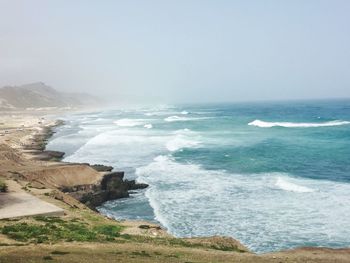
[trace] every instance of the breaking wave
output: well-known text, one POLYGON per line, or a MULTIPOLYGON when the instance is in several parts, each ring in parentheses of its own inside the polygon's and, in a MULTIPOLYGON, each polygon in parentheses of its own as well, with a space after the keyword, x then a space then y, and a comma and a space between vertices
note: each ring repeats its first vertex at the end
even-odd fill
POLYGON ((339 121, 339 120, 320 123, 303 123, 283 122, 268 122, 259 120, 255 120, 247 124, 253 126, 255 126, 263 128, 280 127, 293 128, 303 128, 322 127, 337 126, 350 124, 350 122, 348 121, 339 121))
POLYGON ((170 140, 166 143, 166 148, 170 151, 175 151, 179 150, 183 148, 189 148, 198 146, 200 142, 192 139, 190 139, 183 135, 179 134, 172 139, 170 140))
MULTIPOLYGON (((170 116, 164 119, 164 121, 169 122, 182 121, 186 121, 199 120, 208 119, 208 117, 186 117, 174 115, 175 116, 170 116)), ((185 115, 184 113, 183 115, 185 115)))
POLYGON ((124 127, 131 127, 138 126, 143 124, 145 120, 139 119, 120 119, 118 120, 113 122, 119 126, 124 127))
POLYGON ((288 181, 279 177, 278 176, 277 181, 275 184, 277 187, 283 190, 288 191, 302 193, 314 192, 314 190, 308 187, 299 185, 288 181))

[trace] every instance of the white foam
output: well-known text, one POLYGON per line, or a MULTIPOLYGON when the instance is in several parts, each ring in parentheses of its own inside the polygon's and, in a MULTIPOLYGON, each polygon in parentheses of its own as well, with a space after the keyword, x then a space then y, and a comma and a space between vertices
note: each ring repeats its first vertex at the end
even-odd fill
POLYGON ((164 120, 168 122, 181 121, 185 121, 188 119, 184 117, 174 116, 170 116, 164 119, 164 120))
POLYGON ((350 233, 350 207, 348 206, 350 185, 345 183, 299 178, 281 173, 245 174, 230 174, 224 171, 212 170, 207 170, 196 164, 176 162, 171 156, 159 156, 147 165, 136 169, 138 179, 152 186, 146 190, 146 196, 154 210, 155 216, 168 230, 173 235, 183 237, 219 235, 231 236, 237 238, 254 251, 263 252, 289 248, 305 244, 305 240, 322 245, 334 244, 334 240, 340 244, 350 244, 348 237, 350 233), (284 191, 272 191, 277 188, 284 191), (286 194, 287 191, 296 194, 286 194), (291 241, 286 240, 287 235, 291 241))
POLYGON ((164 121, 169 122, 182 121, 186 121, 201 120, 210 118, 208 117, 186 117, 174 115, 175 116, 170 116, 164 119, 164 121))
POLYGON ((177 135, 166 143, 166 148, 170 151, 177 151, 184 148, 190 148, 198 146, 200 142, 197 141, 180 134, 177 135))
POLYGON ((254 126, 265 128, 269 128, 277 126, 279 127, 296 128, 303 128, 322 127, 337 126, 350 124, 350 122, 348 121, 338 121, 340 120, 326 122, 320 123, 303 123, 283 122, 267 122, 259 120, 255 120, 251 122, 247 125, 254 126))
POLYGON ((305 193, 314 192, 314 190, 308 187, 299 185, 288 181, 279 177, 278 177, 276 182, 275 185, 279 188, 283 190, 288 191, 300 193, 305 193))
POLYGON ((156 135, 145 129, 140 129, 124 128, 100 133, 92 138, 72 154, 66 157, 64 161, 73 162, 81 162, 98 163, 112 165, 117 165, 121 169, 121 164, 125 167, 133 167, 138 164, 142 164, 147 163, 152 160, 153 156, 161 151, 166 151, 165 144, 171 137, 169 136, 162 136, 155 134, 156 135))
POLYGON ((124 118, 126 119, 120 119, 116 121, 113 122, 119 126, 124 127, 132 127, 141 125, 146 121, 142 119, 130 119, 124 118))
POLYGON ((177 134, 188 135, 192 135, 196 133, 191 130, 187 128, 183 128, 185 129, 180 129, 173 132, 173 134, 177 134))
POLYGON ((181 113, 182 115, 186 115, 190 113, 187 111, 182 111, 181 113))
POLYGON ((148 129, 154 128, 153 127, 153 125, 151 124, 145 124, 144 127, 148 129))

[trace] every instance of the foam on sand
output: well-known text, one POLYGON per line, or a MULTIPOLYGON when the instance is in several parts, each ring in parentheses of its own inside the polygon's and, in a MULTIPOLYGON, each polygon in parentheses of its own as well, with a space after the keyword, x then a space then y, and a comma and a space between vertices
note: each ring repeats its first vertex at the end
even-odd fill
POLYGON ((247 124, 253 126, 255 126, 263 128, 280 127, 293 128, 307 128, 322 127, 337 126, 350 124, 350 122, 348 121, 342 121, 338 120, 320 123, 303 123, 283 122, 268 122, 259 120, 255 120, 247 124))

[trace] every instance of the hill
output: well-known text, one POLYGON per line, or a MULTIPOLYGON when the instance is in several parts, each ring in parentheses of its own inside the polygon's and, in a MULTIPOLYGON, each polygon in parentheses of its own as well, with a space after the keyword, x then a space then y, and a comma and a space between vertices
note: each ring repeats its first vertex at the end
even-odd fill
POLYGON ((100 99, 88 94, 84 93, 66 93, 60 92, 49 86, 41 82, 36 83, 28 84, 20 86, 6 86, 0 89, 0 109, 6 110, 17 109, 35 108, 58 107, 60 108, 65 107, 73 107, 96 106, 101 103, 100 99))

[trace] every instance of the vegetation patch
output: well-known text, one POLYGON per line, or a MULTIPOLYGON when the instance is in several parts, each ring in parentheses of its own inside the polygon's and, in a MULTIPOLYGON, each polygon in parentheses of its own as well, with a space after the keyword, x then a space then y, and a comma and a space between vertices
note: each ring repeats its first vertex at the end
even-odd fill
POLYGON ((35 217, 35 221, 32 223, 22 222, 18 222, 4 226, 0 229, 1 233, 17 241, 33 243, 45 243, 63 241, 67 241, 94 242, 113 241, 116 237, 120 236, 121 226, 105 224, 92 227, 87 223, 74 219, 66 221, 56 217, 35 217))
POLYGON ((99 233, 109 237, 119 237, 120 235, 120 233, 123 228, 121 226, 115 225, 100 225, 95 227, 94 226, 94 230, 99 233))
POLYGON ((5 183, 3 179, 0 179, 0 192, 7 192, 8 188, 7 184, 5 183))
POLYGON ((202 248, 218 250, 225 251, 231 251, 243 253, 247 251, 242 250, 237 247, 231 246, 232 245, 216 244, 209 244, 197 242, 190 242, 189 240, 178 238, 160 238, 162 237, 156 238, 147 236, 131 235, 124 234, 119 236, 125 239, 136 242, 143 243, 148 243, 158 245, 176 246, 181 247, 198 248, 202 248))
MULTIPOLYGON (((67 242, 75 241, 82 242, 102 242, 125 243, 146 243, 156 245, 163 245, 173 247, 180 247, 201 248, 227 251, 246 252, 230 242, 207 242, 177 238, 161 237, 154 237, 139 235, 120 234, 125 227, 113 222, 106 220, 98 215, 90 215, 84 212, 81 218, 72 218, 50 217, 39 216, 28 219, 2 220, 3 224, 0 224, 0 232, 8 237, 24 244, 33 243, 56 243, 64 241, 67 242)), ((68 252, 54 251, 49 255, 63 255, 68 252)), ((148 257, 144 253, 138 252, 130 256, 141 256, 148 257)), ((152 256, 158 256, 162 253, 156 252, 152 256)))

